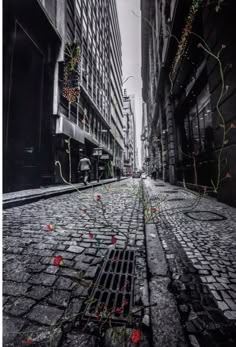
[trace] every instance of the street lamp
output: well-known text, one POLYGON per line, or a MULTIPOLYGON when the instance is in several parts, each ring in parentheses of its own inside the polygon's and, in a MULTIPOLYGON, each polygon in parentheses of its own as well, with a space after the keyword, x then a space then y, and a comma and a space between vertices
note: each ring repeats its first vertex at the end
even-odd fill
POLYGON ((125 81, 122 81, 122 87, 130 78, 134 78, 135 77, 131 75, 129 76, 128 77, 123 80, 125 81))

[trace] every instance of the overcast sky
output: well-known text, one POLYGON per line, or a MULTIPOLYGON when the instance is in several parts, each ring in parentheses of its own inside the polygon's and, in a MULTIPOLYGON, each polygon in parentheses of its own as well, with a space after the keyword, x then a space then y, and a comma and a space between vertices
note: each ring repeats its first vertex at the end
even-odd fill
POLYGON ((123 89, 127 89, 127 94, 135 94, 135 109, 136 113, 135 116, 136 120, 137 144, 139 151, 139 164, 141 161, 141 143, 140 139, 141 133, 142 111, 142 98, 141 94, 142 90, 141 69, 141 18, 136 16, 132 13, 132 9, 139 17, 141 15, 140 10, 140 0, 116 0, 117 4, 120 27, 121 32, 122 44, 122 51, 123 73, 123 80, 132 74, 135 78, 131 78, 123 85, 123 89))

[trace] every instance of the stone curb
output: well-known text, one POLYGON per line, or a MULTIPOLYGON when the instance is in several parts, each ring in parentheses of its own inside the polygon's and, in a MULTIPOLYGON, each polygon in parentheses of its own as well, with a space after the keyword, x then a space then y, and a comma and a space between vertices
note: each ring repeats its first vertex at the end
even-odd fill
MULTIPOLYGON (((55 191, 48 191, 41 193, 28 195, 24 197, 17 197, 10 199, 8 199, 4 201, 4 195, 3 197, 2 209, 6 209, 19 206, 30 203, 35 202, 42 199, 46 199, 57 196, 74 192, 76 191, 76 188, 75 188, 71 187, 64 187, 59 190, 55 191)), ((111 183, 118 182, 117 179, 112 179, 110 180, 109 180, 98 182, 91 184, 86 185, 88 186, 82 186, 77 188, 82 191, 87 189, 111 183)), ((130 178, 128 177, 122 177, 120 181, 130 178)))
POLYGON ((153 347, 167 346, 170 347, 186 347, 187 345, 180 321, 180 318, 174 297, 168 290, 170 279, 168 276, 168 268, 161 242, 160 242, 155 224, 145 224, 146 243, 147 253, 147 262, 150 279, 149 284, 150 300, 150 304, 158 304, 150 308, 151 322, 152 329, 153 347))

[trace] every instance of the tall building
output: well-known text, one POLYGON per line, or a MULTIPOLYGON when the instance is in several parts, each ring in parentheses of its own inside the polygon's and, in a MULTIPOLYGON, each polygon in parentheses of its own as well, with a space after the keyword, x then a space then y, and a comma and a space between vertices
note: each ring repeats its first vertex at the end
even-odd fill
POLYGON ((127 95, 127 92, 125 88, 123 98, 123 115, 124 137, 124 174, 127 175, 131 175, 136 169, 136 142, 135 125, 134 102, 134 97, 132 96, 127 95))
POLYGON ((156 168, 159 178, 172 183, 186 184, 190 188, 201 190, 203 186, 207 186, 208 191, 217 196, 219 200, 236 205, 236 167, 236 120, 234 111, 236 104, 236 67, 233 63, 236 57, 236 48, 233 31, 236 8, 236 1, 214 3, 198 1, 141 0, 142 19, 142 62, 143 100, 147 106, 147 117, 150 129, 149 136, 149 149, 150 165, 156 168))
POLYGON ((59 166, 56 161, 60 163, 63 177, 72 182, 78 182, 77 166, 81 156, 86 155, 91 159, 92 165, 91 179, 96 178, 98 169, 101 177, 113 176, 117 165, 122 166, 123 146, 122 116, 121 43, 117 11, 115 0, 86 1, 80 0, 23 0, 19 2, 12 0, 4 0, 4 7, 4 191, 11 191, 62 182, 59 166), (97 166, 99 153, 99 168, 97 166))
POLYGON ((150 128, 149 130, 149 125, 147 117, 147 113, 146 108, 147 108, 145 103, 143 103, 142 108, 142 123, 141 142, 141 166, 144 171, 149 174, 151 173, 151 170, 149 164, 150 160, 149 153, 149 134, 150 128))

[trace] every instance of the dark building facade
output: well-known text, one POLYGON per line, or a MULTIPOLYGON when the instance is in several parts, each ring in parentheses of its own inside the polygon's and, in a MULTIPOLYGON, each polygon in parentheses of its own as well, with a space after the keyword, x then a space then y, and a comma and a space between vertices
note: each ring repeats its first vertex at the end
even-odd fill
POLYGON ((149 149, 150 165, 157 171, 158 177, 175 184, 180 183, 201 191, 202 187, 207 187, 208 192, 217 195, 218 199, 235 206, 236 200, 236 118, 235 110, 236 102, 236 67, 234 63, 236 56, 236 43, 233 31, 236 6, 234 1, 227 1, 213 3, 201 1, 188 1, 149 0, 141 2, 142 18, 142 61, 143 99, 147 106, 147 117, 149 124, 149 149))
POLYGON ((45 5, 38 1, 20 1, 6 0, 3 8, 4 22, 3 49, 3 121, 4 147, 3 156, 4 178, 4 191, 17 191, 20 187, 29 188, 47 180, 47 175, 53 175, 54 169, 52 147, 52 123, 54 88, 54 71, 61 43, 61 38, 57 28, 56 11, 56 1, 47 1, 45 5))
POLYGON ((116 5, 115 1, 54 0, 24 0, 20 1, 6 0, 4 4, 4 159, 4 192, 30 188, 62 182, 59 165, 54 162, 60 162, 63 178, 72 182, 78 182, 80 178, 77 172, 78 162, 84 154, 92 160, 91 180, 95 178, 99 169, 99 177, 108 177, 113 175, 117 165, 122 166, 123 145, 122 120, 121 43, 116 5), (99 166, 97 154, 100 147, 99 166))
POLYGON ((136 157, 136 136, 135 117, 134 100, 134 96, 132 95, 128 95, 126 89, 124 89, 123 102, 123 119, 124 141, 124 175, 129 176, 127 175, 131 175, 137 170, 136 157))

